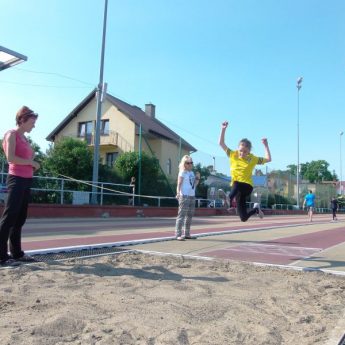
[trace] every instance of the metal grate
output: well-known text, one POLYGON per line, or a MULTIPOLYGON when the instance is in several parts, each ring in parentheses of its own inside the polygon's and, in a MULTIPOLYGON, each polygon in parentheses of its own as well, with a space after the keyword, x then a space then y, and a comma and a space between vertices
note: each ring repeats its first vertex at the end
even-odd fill
MULTIPOLYGON (((83 258, 100 256, 107 255, 116 254, 125 252, 129 252, 129 250, 123 248, 115 247, 107 247, 103 248, 92 248, 79 250, 65 251, 55 253, 35 254, 31 256, 38 262, 44 262, 59 261, 72 259, 77 258, 83 258)), ((131 249, 130 252, 134 252, 131 249)))

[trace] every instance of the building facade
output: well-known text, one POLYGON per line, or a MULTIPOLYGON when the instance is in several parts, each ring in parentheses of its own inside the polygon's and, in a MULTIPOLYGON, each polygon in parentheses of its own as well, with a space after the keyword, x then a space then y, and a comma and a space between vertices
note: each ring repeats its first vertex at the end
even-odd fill
MULTIPOLYGON (((112 166, 119 155, 125 152, 138 152, 139 148, 139 140, 141 140, 142 151, 158 159, 163 172, 171 179, 176 179, 179 161, 182 156, 196 151, 195 148, 166 126, 156 118, 155 109, 155 105, 151 104, 145 104, 145 111, 136 106, 131 105, 109 94, 106 94, 102 106, 100 129, 100 157, 102 164, 106 164, 112 166)), ((60 124, 48 135, 47 140, 54 143, 65 137, 70 137, 85 140, 90 147, 94 146, 95 131, 96 125, 96 90, 94 90, 64 118, 60 124)))

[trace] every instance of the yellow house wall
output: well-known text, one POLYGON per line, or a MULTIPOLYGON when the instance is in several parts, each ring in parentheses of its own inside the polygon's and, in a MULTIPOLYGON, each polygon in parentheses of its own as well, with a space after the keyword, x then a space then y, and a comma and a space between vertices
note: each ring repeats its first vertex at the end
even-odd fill
MULTIPOLYGON (((112 152, 116 152, 120 153, 134 150, 135 140, 135 124, 126 116, 122 113, 113 105, 108 101, 106 99, 102 106, 102 112, 101 119, 104 120, 109 119, 109 130, 119 133, 118 146, 100 145, 100 157, 103 162, 105 162, 106 153, 112 152)), ((94 125, 95 127, 96 107, 96 99, 94 98, 91 102, 86 105, 66 126, 56 137, 57 141, 62 138, 67 136, 76 138, 78 135, 78 124, 81 122, 94 121, 94 125)))
POLYGON ((96 113, 96 100, 94 99, 86 105, 77 115, 77 116, 72 119, 58 134, 55 139, 57 141, 64 137, 72 137, 76 138, 78 134, 78 123, 83 122, 91 121, 95 121, 96 113))
MULTIPOLYGON (((176 142, 167 141, 159 139, 149 139, 148 142, 150 146, 151 150, 149 148, 145 140, 143 138, 142 143, 142 150, 150 155, 152 150, 155 156, 159 161, 161 167, 165 174, 170 178, 174 180, 177 176, 178 172, 179 158, 179 146, 176 142), (170 157, 171 161, 171 175, 168 174, 167 163, 170 157)), ((135 147, 137 151, 139 147, 139 136, 137 136, 135 147)), ((189 153, 189 151, 182 149, 181 152, 181 157, 189 153)))
POLYGON ((109 101, 105 101, 105 111, 101 119, 109 119, 109 127, 110 131, 118 132, 124 142, 125 139, 126 143, 121 144, 121 141, 119 144, 120 152, 134 150, 135 144, 135 123, 132 121, 125 115, 121 112, 113 105, 109 101))

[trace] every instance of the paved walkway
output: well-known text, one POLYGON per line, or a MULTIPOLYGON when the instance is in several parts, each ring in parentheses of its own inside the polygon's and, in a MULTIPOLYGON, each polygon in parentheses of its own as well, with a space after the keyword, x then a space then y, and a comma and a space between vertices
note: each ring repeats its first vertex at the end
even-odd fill
POLYGON ((25 250, 39 250, 74 246, 105 245, 112 244, 126 246, 130 249, 135 249, 148 251, 238 260, 258 263, 322 269, 345 272, 345 217, 340 217, 339 222, 330 222, 331 215, 315 215, 314 222, 309 223, 306 216, 267 216, 263 220, 255 217, 244 223, 240 222, 237 217, 194 217, 191 233, 199 238, 182 242, 174 240, 174 230, 175 218, 94 218, 32 219, 28 220, 23 230, 23 246, 25 250))

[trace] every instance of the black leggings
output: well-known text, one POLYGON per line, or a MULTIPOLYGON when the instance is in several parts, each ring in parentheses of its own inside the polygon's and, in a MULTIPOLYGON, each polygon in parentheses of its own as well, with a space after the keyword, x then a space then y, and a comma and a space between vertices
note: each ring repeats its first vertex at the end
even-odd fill
POLYGON ((32 178, 26 178, 10 175, 8 175, 7 180, 8 196, 1 220, 0 225, 0 261, 8 259, 8 240, 9 242, 9 248, 13 258, 21 258, 24 254, 21 247, 21 237, 22 227, 26 220, 30 193, 30 189, 32 182, 32 178))
POLYGON ((336 218, 336 213, 337 209, 332 208, 333 218, 334 221, 336 218))
POLYGON ((237 206, 237 211, 242 222, 246 222, 250 217, 258 212, 259 211, 255 208, 247 212, 247 208, 246 203, 247 198, 251 193, 253 189, 253 187, 249 184, 241 182, 234 181, 231 191, 229 195, 230 201, 230 206, 231 204, 233 199, 235 198, 237 206))

